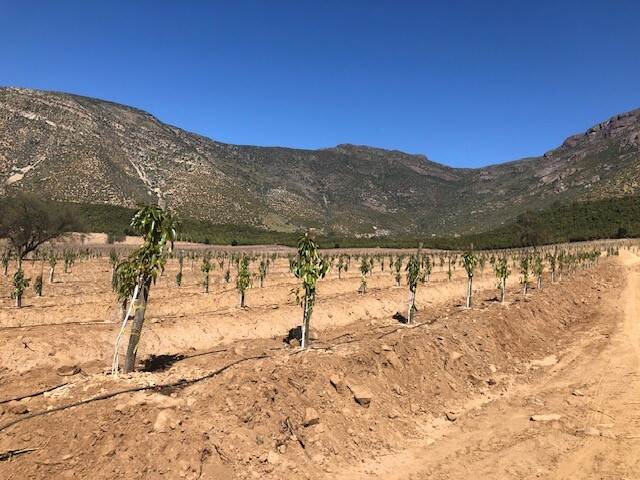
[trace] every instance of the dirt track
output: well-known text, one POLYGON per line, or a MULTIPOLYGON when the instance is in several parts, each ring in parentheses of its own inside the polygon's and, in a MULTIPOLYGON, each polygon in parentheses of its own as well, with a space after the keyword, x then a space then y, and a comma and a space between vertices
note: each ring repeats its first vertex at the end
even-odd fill
POLYGON ((638 257, 625 253, 620 260, 626 271, 626 285, 619 300, 615 298, 606 300, 606 312, 618 321, 613 332, 609 333, 600 325, 561 353, 560 359, 539 381, 514 388, 504 397, 483 405, 471 402, 469 414, 455 423, 437 422, 430 427, 427 439, 409 443, 407 450, 346 472, 337 478, 434 479, 482 478, 487 479, 640 479, 640 274, 638 257), (531 415, 560 415, 558 420, 539 422, 531 421, 531 415))

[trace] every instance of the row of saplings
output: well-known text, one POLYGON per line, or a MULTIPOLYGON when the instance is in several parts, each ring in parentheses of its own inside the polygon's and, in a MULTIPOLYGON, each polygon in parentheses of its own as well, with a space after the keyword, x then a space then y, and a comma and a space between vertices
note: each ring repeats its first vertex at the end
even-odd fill
MULTIPOLYGON (((116 375, 120 369, 119 348, 129 321, 131 324, 123 371, 132 372, 135 368, 137 350, 142 332, 151 287, 163 271, 177 233, 174 221, 170 214, 159 207, 149 206, 140 209, 132 219, 131 227, 142 234, 143 244, 124 260, 118 262, 114 269, 113 287, 123 305, 123 320, 116 339, 111 372, 116 375)), ((290 258, 290 270, 301 282, 302 294, 301 303, 303 310, 301 334, 301 349, 309 347, 309 332, 311 317, 316 300, 317 282, 328 273, 332 263, 331 259, 320 254, 312 236, 307 233, 299 241, 296 255, 290 258)), ((419 284, 427 278, 431 259, 422 253, 419 246, 417 253, 409 256, 404 268, 410 293, 408 305, 407 322, 412 324, 416 310, 416 292, 419 284)), ((557 267, 571 271, 579 267, 592 266, 598 259, 601 251, 595 250, 570 254, 554 250, 546 255, 554 282, 557 267)), ((536 275, 540 287, 544 263, 541 255, 532 250, 523 252, 511 260, 519 262, 525 295, 532 275, 536 275)), ((468 278, 466 301, 467 308, 472 307, 473 278, 477 267, 484 257, 468 250, 460 258, 468 278)), ((507 256, 492 256, 489 260, 494 266, 502 301, 505 297, 506 282, 510 273, 507 256)), ((244 294, 251 281, 248 256, 240 256, 237 261, 238 273, 236 285, 240 293, 240 304, 244 307, 244 294)), ((363 283, 366 289, 366 277, 371 266, 371 258, 362 255, 360 269, 363 283)), ((211 265, 210 256, 204 255, 202 272, 207 276, 211 265)), ((344 257, 338 257, 338 265, 346 261, 344 257)))
MULTIPOLYGON (((515 269, 519 267, 524 294, 528 291, 531 278, 535 277, 540 289, 545 265, 542 252, 534 250, 530 252, 514 251, 502 254, 466 252, 460 256, 450 252, 438 254, 441 269, 447 264, 447 276, 450 281, 457 262, 464 267, 468 278, 466 300, 467 307, 471 307, 474 275, 477 268, 484 271, 487 262, 492 265, 497 279, 501 302, 505 301, 506 283, 510 273, 508 261, 509 256, 515 269)), ((344 254, 321 257, 328 269, 337 268, 338 278, 348 271, 352 260, 360 261, 359 269, 361 278, 359 292, 365 294, 367 287, 367 276, 372 274, 377 263, 383 273, 387 264, 399 287, 404 267, 410 292, 410 299, 407 320, 411 323, 415 308, 415 294, 418 284, 428 282, 436 258, 419 252, 406 260, 404 255, 353 255, 344 254)), ((597 250, 587 251, 575 250, 572 254, 556 248, 544 255, 550 271, 552 282, 565 271, 573 271, 578 266, 595 262, 601 253, 597 250)), ((240 307, 245 307, 246 290, 252 286, 253 276, 249 270, 249 262, 258 260, 257 256, 240 255, 235 253, 228 257, 224 279, 228 284, 231 278, 230 267, 234 263, 236 270, 236 287, 239 293, 240 307)), ((37 296, 43 296, 43 275, 45 260, 49 263, 49 283, 53 283, 55 268, 59 260, 55 251, 41 253, 36 250, 33 261, 40 261, 41 271, 34 280, 34 289, 37 296)), ((203 252, 201 268, 203 278, 202 283, 205 293, 209 293, 210 273, 216 263, 223 270, 227 253, 218 254, 215 262, 210 252, 203 252)), ((18 268, 13 277, 13 290, 11 295, 19 309, 22 305, 23 295, 30 282, 25 275, 18 258, 18 268)), ((64 270, 67 274, 78 257, 87 258, 102 256, 101 250, 93 252, 87 249, 79 251, 65 249, 60 257, 64 260, 64 270)), ((272 261, 278 257, 274 254, 261 256, 257 276, 262 288, 272 261)), ((117 273, 121 258, 113 249, 110 253, 110 259, 113 269, 112 284, 116 292, 120 290, 117 273)), ((179 251, 177 255, 179 267, 175 281, 179 287, 182 283, 185 252, 179 251)), ((9 252, 5 252, 0 259, 6 277, 10 258, 9 252)), ((295 274, 298 256, 289 256, 289 268, 295 274)), ((306 295, 300 296, 300 289, 294 289, 296 301, 304 307, 306 295)), ((199 256, 194 252, 187 252, 193 270, 194 260, 199 256)), ((608 254, 618 254, 617 247, 608 247, 608 254)), ((129 297, 123 298, 123 312, 127 310, 129 297)))
MULTIPOLYGON (((514 268, 519 268, 523 288, 526 295, 532 277, 536 278, 538 288, 540 288, 545 267, 543 255, 548 265, 553 283, 556 276, 566 270, 574 270, 575 266, 598 257, 600 253, 596 250, 587 252, 579 251, 573 254, 555 249, 545 254, 534 251, 530 253, 514 252, 510 255, 504 254, 498 257, 494 254, 482 253, 476 256, 473 252, 468 252, 459 257, 455 253, 440 254, 440 266, 447 264, 447 274, 450 282, 457 262, 464 268, 470 281, 468 289, 467 302, 471 303, 472 281, 477 266, 483 272, 487 262, 492 266, 497 277, 501 302, 505 301, 506 283, 510 273, 507 259, 510 256, 514 268)), ((365 295, 367 289, 367 276, 372 276, 376 263, 383 273, 387 264, 391 273, 395 278, 396 286, 400 286, 403 271, 406 271, 408 285, 412 288, 413 282, 428 283, 435 259, 427 254, 418 254, 417 258, 412 256, 406 261, 406 255, 355 255, 342 254, 322 257, 329 266, 328 270, 336 268, 339 280, 344 272, 348 272, 352 259, 360 261, 359 269, 361 281, 358 292, 365 295), (413 272, 418 272, 415 281, 413 272)), ((219 252, 214 257, 211 252, 205 251, 201 256, 202 285, 204 293, 209 293, 210 285, 210 273, 218 265, 220 270, 224 270, 223 280, 228 284, 231 279, 231 265, 235 265, 236 275, 236 288, 239 293, 240 307, 245 307, 246 290, 253 285, 253 279, 258 277, 260 289, 263 287, 272 262, 279 257, 275 253, 261 256, 219 252), (250 262, 259 261, 257 274, 251 274, 249 267, 250 262)), ((179 288, 182 284, 185 257, 191 260, 191 270, 193 270, 194 260, 200 257, 194 252, 178 251, 176 256, 179 266, 174 280, 179 288)), ((113 268, 113 280, 119 261, 118 255, 112 250, 110 257, 113 268)), ((297 259, 295 255, 289 255, 289 270, 294 273, 297 259)), ((297 303, 303 304, 299 288, 292 291, 297 303)))
MULTIPOLYGON (((54 277, 56 265, 58 264, 59 258, 54 251, 43 254, 36 250, 33 256, 34 263, 40 263, 40 271, 36 276, 33 283, 33 288, 36 296, 41 297, 44 293, 44 267, 46 261, 49 265, 49 271, 48 280, 49 284, 54 283, 54 277)), ((26 277, 25 272, 22 265, 23 257, 18 256, 16 272, 13 275, 11 297, 15 301, 15 305, 18 309, 22 307, 22 302, 25 292, 31 283, 31 279, 26 277)), ((64 272, 69 273, 71 267, 75 264, 78 254, 72 250, 63 250, 62 259, 64 263, 64 272)), ((8 271, 11 255, 7 249, 0 258, 0 262, 5 277, 8 277, 8 271)))

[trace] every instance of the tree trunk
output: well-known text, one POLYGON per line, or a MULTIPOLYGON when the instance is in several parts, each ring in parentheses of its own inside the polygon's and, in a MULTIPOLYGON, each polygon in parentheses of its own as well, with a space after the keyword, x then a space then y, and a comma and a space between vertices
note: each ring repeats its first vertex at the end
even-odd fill
POLYGON ((416 291, 412 290, 410 294, 409 306, 408 308, 407 323, 412 325, 413 321, 413 314, 415 309, 415 305, 416 291))
POLYGON ((537 289, 540 290, 542 285, 542 278, 540 275, 537 279, 537 289))
POLYGON ((245 306, 245 292, 240 292, 240 308, 244 308, 245 306))
POLYGON ((468 281, 467 291, 466 308, 470 309, 472 305, 472 282, 473 278, 469 276, 468 281))
POLYGON ((555 283, 555 271, 552 271, 551 274, 551 283, 555 283))
POLYGON ((301 337, 301 348, 305 349, 309 346, 310 323, 310 319, 313 308, 315 293, 312 291, 305 291, 304 305, 303 312, 303 319, 301 337))
POLYGON ((504 277, 501 281, 501 303, 503 304, 505 301, 506 280, 504 277))
POLYGON ((124 372, 129 373, 135 371, 135 365, 137 352, 145 317, 146 307, 148 300, 150 285, 150 279, 146 279, 142 285, 138 293, 138 297, 136 303, 136 307, 134 319, 131 328, 130 337, 125 359, 124 372))
POLYGON ((301 330, 301 348, 305 350, 308 346, 309 338, 309 318, 307 314, 308 304, 308 297, 306 293, 305 294, 303 305, 303 318, 301 330))
POLYGON ((49 279, 49 283, 51 284, 53 283, 54 273, 54 267, 51 267, 50 270, 49 279))
POLYGON ((17 295, 15 299, 15 305, 17 308, 21 308, 22 306, 22 295, 17 295))
POLYGON ((209 293, 209 275, 208 272, 205 276, 204 281, 204 293, 207 294, 209 293))

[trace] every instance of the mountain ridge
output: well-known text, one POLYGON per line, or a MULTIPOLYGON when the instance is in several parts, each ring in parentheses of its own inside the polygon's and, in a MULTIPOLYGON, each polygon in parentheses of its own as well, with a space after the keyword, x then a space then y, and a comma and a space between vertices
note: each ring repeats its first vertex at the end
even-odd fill
POLYGON ((286 232, 314 226, 324 232, 360 235, 387 235, 476 231, 500 225, 527 209, 541 209, 556 201, 563 202, 637 194, 640 188, 640 108, 613 116, 580 134, 569 136, 561 145, 541 155, 473 169, 452 167, 433 161, 425 155, 345 143, 315 150, 273 146, 264 147, 220 142, 160 121, 157 117, 139 108, 79 95, 9 87, 0 89, 0 196, 17 190, 38 191, 55 200, 110 204, 131 207, 138 203, 154 202, 160 194, 181 214, 219 223, 237 223, 286 232))

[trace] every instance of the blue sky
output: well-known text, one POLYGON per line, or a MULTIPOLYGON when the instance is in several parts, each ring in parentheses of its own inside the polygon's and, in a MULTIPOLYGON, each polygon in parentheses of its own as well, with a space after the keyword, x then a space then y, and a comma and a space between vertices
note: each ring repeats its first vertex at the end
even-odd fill
POLYGON ((165 122, 230 143, 318 148, 344 143, 357 143, 426 154, 430 159, 454 166, 478 166, 541 154, 567 137, 615 114, 640 106, 640 2, 628 0, 578 1, 275 1, 12 1, 0 0, 0 85, 59 90, 112 100, 146 109, 165 122))

